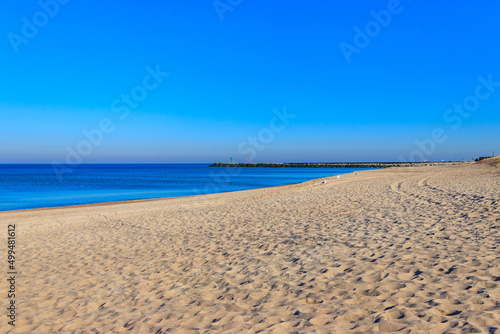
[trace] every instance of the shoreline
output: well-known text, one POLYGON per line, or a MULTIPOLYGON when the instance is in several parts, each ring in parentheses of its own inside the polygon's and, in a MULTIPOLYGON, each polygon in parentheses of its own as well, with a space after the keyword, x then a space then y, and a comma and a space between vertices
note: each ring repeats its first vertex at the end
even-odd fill
MULTIPOLYGON (((47 207, 19 209, 0 211, 0 215, 8 213, 25 212, 32 212, 63 209, 74 209, 88 207, 113 206, 113 205, 128 204, 169 200, 188 198, 195 197, 231 193, 237 193, 246 191, 284 187, 302 184, 323 179, 333 178, 336 176, 333 175, 328 177, 322 177, 302 182, 296 183, 258 188, 236 190, 236 191, 219 192, 215 193, 168 197, 137 199, 114 201, 109 201, 93 203, 68 205, 47 207)), ((423 166, 418 166, 410 165, 408 166, 392 166, 380 168, 373 168, 365 167, 371 171, 384 169, 389 170, 392 168, 403 168, 424 167, 428 167, 427 165, 423 166)), ((431 165, 434 166, 454 166, 461 165, 461 163, 454 163, 450 164, 438 165, 431 165)), ((352 171, 351 173, 341 174, 340 175, 346 176, 354 173, 352 171)), ((361 173, 364 171, 359 171, 356 173, 361 173)), ((273 167, 279 167, 278 165, 273 167)), ((356 166, 351 168, 357 168, 356 166)))
MULTIPOLYGON (((474 162, 467 161, 465 162, 429 162, 412 164, 404 163, 289 163, 253 163, 249 164, 245 163, 214 163, 208 166, 211 167, 288 167, 311 168, 365 168, 371 170, 388 168, 409 167, 444 166, 471 164, 474 162)), ((162 197, 111 201, 107 201, 92 203, 75 204, 33 208, 17 209, 0 211, 0 213, 32 211, 43 210, 52 210, 62 208, 69 208, 86 207, 121 204, 131 202, 156 201, 168 199, 226 193, 226 192, 216 192, 218 193, 189 195, 184 196, 162 197)), ((298 183, 291 183, 289 184, 259 188, 245 189, 227 192, 237 192, 246 190, 270 188, 275 187, 279 187, 296 184, 298 183)), ((351 173, 341 174, 342 175, 347 175, 351 173)), ((308 182, 316 179, 313 179, 305 182, 308 182)), ((323 177, 318 178, 319 179, 323 179, 323 177)))
MULTIPOLYGON (((117 201, 110 201, 94 203, 80 204, 71 205, 63 206, 45 207, 39 208, 19 209, 3 211, 0 211, 0 215, 5 213, 28 212, 45 211, 49 210, 68 209, 75 209, 87 207, 93 207, 108 206, 124 204, 131 204, 145 202, 150 202, 182 199, 206 196, 223 194, 238 193, 248 191, 266 189, 270 189, 298 185, 309 182, 321 179, 330 178, 334 176, 330 176, 328 177, 322 177, 302 182, 258 188, 235 190, 237 191, 230 191, 213 193, 192 195, 169 197, 154 198, 136 199, 117 201)), ((347 175, 352 173, 342 174, 340 175, 347 175)))
MULTIPOLYGON (((121 204, 138 202, 157 201, 181 198, 186 198, 200 196, 220 194, 229 193, 235 193, 245 191, 263 189, 280 187, 284 187, 308 182, 321 179, 333 177, 332 175, 327 177, 321 177, 302 182, 286 184, 282 185, 270 186, 258 188, 244 189, 232 191, 219 192, 206 194, 201 194, 181 196, 165 197, 152 198, 136 199, 113 201, 109 201, 93 203, 79 204, 45 207, 35 208, 19 209, 0 211, 0 214, 10 212, 34 211, 43 210, 60 209, 67 208, 90 207, 95 206, 116 205, 121 204)), ((347 173, 345 174, 339 174, 342 175, 348 175, 353 173, 347 173)), ((376 168, 372 168, 369 170, 376 170, 376 168)), ((358 173, 363 172, 359 171, 358 173)))

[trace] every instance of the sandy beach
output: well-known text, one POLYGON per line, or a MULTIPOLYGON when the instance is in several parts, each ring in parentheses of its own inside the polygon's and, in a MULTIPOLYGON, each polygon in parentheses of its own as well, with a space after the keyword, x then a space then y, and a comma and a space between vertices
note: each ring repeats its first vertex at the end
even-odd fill
MULTIPOLYGON (((15 329, 9 325, 6 316, 8 281, 2 278, 0 305, 3 311, 0 329, 1 333, 139 333, 260 332, 283 333, 299 332, 336 333, 394 332, 411 333, 500 333, 500 169, 483 162, 471 165, 374 170, 328 178, 293 185, 212 195, 0 213, 3 245, 7 245, 7 225, 16 225, 16 303, 17 317, 15 329)), ((7 276, 6 251, 4 246, 3 277, 7 276)))

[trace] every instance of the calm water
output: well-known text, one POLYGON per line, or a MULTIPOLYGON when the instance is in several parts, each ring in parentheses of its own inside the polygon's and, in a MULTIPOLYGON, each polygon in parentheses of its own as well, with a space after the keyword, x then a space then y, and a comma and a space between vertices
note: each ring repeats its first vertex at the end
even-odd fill
POLYGON ((46 207, 62 206, 137 199, 172 197, 223 192, 282 185, 302 182, 317 178, 349 173, 360 169, 312 168, 209 168, 207 164, 107 164, 105 165, 81 165, 67 170, 63 173, 56 173, 51 165, 0 165, 0 211, 46 207))

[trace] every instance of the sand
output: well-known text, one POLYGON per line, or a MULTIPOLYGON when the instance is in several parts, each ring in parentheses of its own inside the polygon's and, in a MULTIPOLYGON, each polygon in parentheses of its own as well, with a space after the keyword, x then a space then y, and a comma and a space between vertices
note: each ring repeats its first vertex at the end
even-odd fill
MULTIPOLYGON (((341 333, 387 332, 416 333, 500 333, 500 168, 480 163, 460 166, 405 168, 366 171, 335 177, 286 186, 194 197, 0 213, 2 244, 6 245, 7 224, 17 224, 17 326, 13 330, 4 314, 0 319, 0 333, 142 333, 255 332, 288 333, 294 332, 341 333)), ((5 315, 7 282, 2 278, 0 306, 5 315)), ((2 273, 6 278, 6 260, 2 260, 2 273)))

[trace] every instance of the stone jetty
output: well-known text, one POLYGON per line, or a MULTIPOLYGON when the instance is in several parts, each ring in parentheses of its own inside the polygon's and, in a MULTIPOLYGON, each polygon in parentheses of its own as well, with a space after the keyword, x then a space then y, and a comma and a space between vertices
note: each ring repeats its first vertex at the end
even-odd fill
POLYGON ((210 167, 281 167, 316 168, 378 168, 401 167, 411 167, 434 166, 444 166, 466 164, 473 163, 469 161, 459 162, 447 161, 449 162, 417 162, 413 163, 405 162, 352 162, 330 163, 282 163, 278 162, 270 163, 227 163, 219 162, 211 164, 210 167))

